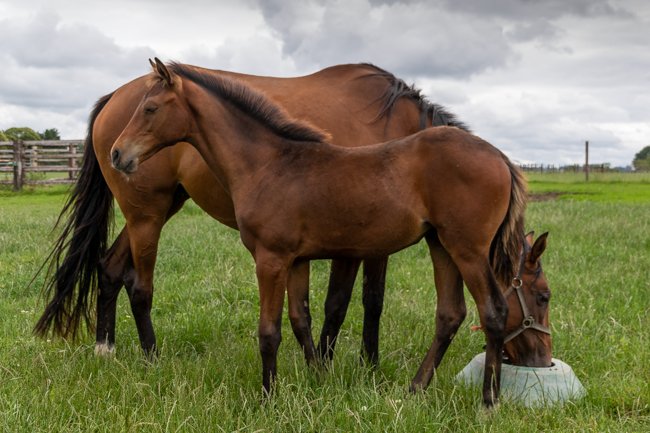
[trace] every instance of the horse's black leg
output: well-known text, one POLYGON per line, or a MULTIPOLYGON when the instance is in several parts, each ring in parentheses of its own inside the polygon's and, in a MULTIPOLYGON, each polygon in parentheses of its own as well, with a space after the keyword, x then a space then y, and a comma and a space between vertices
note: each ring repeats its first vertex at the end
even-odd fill
POLYGON ((114 351, 115 342, 116 304, 119 292, 123 284, 123 278, 128 269, 132 268, 132 262, 127 228, 124 227, 105 256, 101 261, 98 278, 97 319, 95 353, 99 355, 109 354, 114 351))
POLYGON ((125 280, 125 284, 129 293, 130 302, 142 348, 147 356, 155 354, 156 346, 156 339, 150 316, 153 298, 153 277, 159 239, 163 221, 152 218, 152 220, 136 222, 129 226, 129 234, 134 266, 133 270, 127 273, 125 280))
POLYGON ((363 299, 364 311, 363 336, 363 355, 373 366, 377 366, 379 362, 379 328, 380 318, 382 313, 385 287, 385 280, 387 267, 388 257, 377 259, 364 259, 363 299))
MULTIPOLYGON (((131 300, 134 292, 134 286, 138 280, 131 252, 131 246, 128 228, 126 225, 122 230, 101 262, 98 279, 99 286, 97 304, 97 319, 95 352, 100 355, 114 352, 115 340, 116 306, 120 288, 124 285, 131 300)), ((166 210, 166 222, 181 209, 184 203, 189 197, 187 193, 181 185, 177 185, 170 204, 166 199, 159 199, 149 212, 153 215, 163 215, 166 210)), ((149 331, 143 330, 144 334, 148 335, 147 339, 155 341, 153 334, 153 328, 149 331)), ((142 336, 140 332, 142 344, 142 336)))
POLYGON ((350 299, 354 283, 361 260, 349 259, 347 260, 332 260, 328 290, 325 305, 325 317, 318 347, 318 352, 322 359, 332 360, 333 356, 336 340, 346 314, 350 299))
POLYGON ((411 384, 411 391, 427 387, 431 380, 435 371, 438 367, 456 332, 466 316, 466 309, 463 291, 463 284, 461 276, 457 267, 447 252, 440 243, 436 235, 426 237, 434 267, 434 274, 437 297, 436 316, 436 328, 434 340, 427 354, 411 384))

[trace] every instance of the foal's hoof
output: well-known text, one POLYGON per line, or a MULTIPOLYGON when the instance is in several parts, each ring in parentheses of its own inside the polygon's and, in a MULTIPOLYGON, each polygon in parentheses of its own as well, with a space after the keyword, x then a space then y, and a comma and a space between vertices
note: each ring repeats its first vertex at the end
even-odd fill
POLYGON ((414 382, 411 382, 411 383, 409 387, 409 393, 414 394, 415 394, 424 390, 426 388, 422 384, 414 382))
POLYGON ((115 346, 107 343, 97 343, 95 346, 94 352, 96 356, 100 357, 109 358, 113 357, 115 354, 115 346))
POLYGON ((500 406, 499 402, 497 402, 489 406, 484 403, 479 410, 478 417, 479 421, 484 422, 488 422, 492 420, 495 415, 498 411, 500 406))

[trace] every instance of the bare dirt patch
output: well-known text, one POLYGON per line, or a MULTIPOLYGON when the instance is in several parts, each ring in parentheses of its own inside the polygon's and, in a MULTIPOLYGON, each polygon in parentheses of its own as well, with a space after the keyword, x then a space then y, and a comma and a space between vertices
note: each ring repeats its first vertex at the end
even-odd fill
POLYGON ((529 193, 529 201, 532 202, 536 202, 551 201, 555 200, 564 193, 560 192, 544 192, 542 193, 529 193))

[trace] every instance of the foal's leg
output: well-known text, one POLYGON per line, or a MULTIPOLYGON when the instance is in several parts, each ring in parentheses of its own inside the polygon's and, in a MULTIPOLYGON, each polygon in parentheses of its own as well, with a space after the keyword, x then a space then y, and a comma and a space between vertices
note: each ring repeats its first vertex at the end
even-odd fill
POLYGON ((487 257, 474 257, 474 260, 461 260, 455 258, 464 280, 477 305, 482 328, 486 335, 486 347, 485 368, 483 388, 483 403, 488 408, 498 404, 500 384, 503 345, 508 308, 505 300, 489 265, 487 257))
POLYGON ((116 302, 119 292, 123 284, 123 280, 126 270, 133 267, 130 248, 130 241, 128 235, 128 230, 124 227, 105 256, 101 261, 98 278, 97 315, 95 354, 104 355, 114 352, 115 341, 116 302))
POLYGON ((259 339, 259 345, 262 361, 262 381, 264 392, 268 395, 271 391, 271 385, 277 373, 277 353, 281 340, 281 321, 284 298, 287 282, 288 262, 272 253, 259 249, 255 249, 256 272, 258 281, 260 300, 260 315, 258 331, 259 339))
POLYGON ((295 261, 289 273, 287 285, 289 316, 293 331, 296 338, 303 349, 306 362, 308 364, 312 363, 316 356, 316 351, 311 331, 311 317, 309 307, 309 260, 295 261))
POLYGON ((325 302, 325 317, 318 347, 318 353, 322 359, 332 360, 337 337, 345 317, 349 304, 354 283, 361 260, 355 259, 351 259, 343 260, 337 259, 332 260, 328 290, 325 302))
POLYGON ((383 303, 385 287, 385 280, 388 257, 376 259, 365 259, 363 265, 364 265, 363 292, 364 317, 363 328, 363 355, 373 366, 377 366, 379 362, 379 323, 383 308, 383 303))
POLYGON ((436 333, 431 346, 411 384, 411 391, 427 387, 440 363, 456 332, 466 316, 466 309, 463 290, 463 282, 459 270, 447 252, 442 246, 436 236, 430 236, 427 240, 434 268, 434 277, 437 296, 436 317, 436 333))

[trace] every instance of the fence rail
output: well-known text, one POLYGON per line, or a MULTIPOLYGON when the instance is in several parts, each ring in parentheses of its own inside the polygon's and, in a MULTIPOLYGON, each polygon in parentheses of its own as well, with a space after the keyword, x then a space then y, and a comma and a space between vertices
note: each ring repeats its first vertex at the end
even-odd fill
POLYGON ((76 180, 83 154, 83 140, 62 140, 60 141, 24 141, 0 142, 0 184, 12 184, 14 190, 19 191, 25 185, 50 184, 72 183, 76 180), (60 176, 61 172, 68 176, 60 176))
MULTIPOLYGON (((552 173, 574 173, 585 172, 585 165, 580 164, 564 165, 559 166, 550 164, 519 164, 519 167, 525 172, 552 173)), ((608 163, 601 163, 597 164, 589 164, 589 170, 587 171, 602 173, 614 171, 619 171, 616 169, 612 169, 608 163)))
MULTIPOLYGON (((13 190, 20 191, 24 185, 57 184, 74 183, 80 169, 83 152, 83 140, 42 141, 11 141, 0 142, 0 184, 13 185, 13 190)), ((538 164, 519 164, 520 168, 526 172, 550 173, 565 172, 585 172, 585 166, 581 164, 567 165, 562 166, 538 164)), ((612 170, 609 164, 589 164, 589 172, 607 172, 612 170)))

